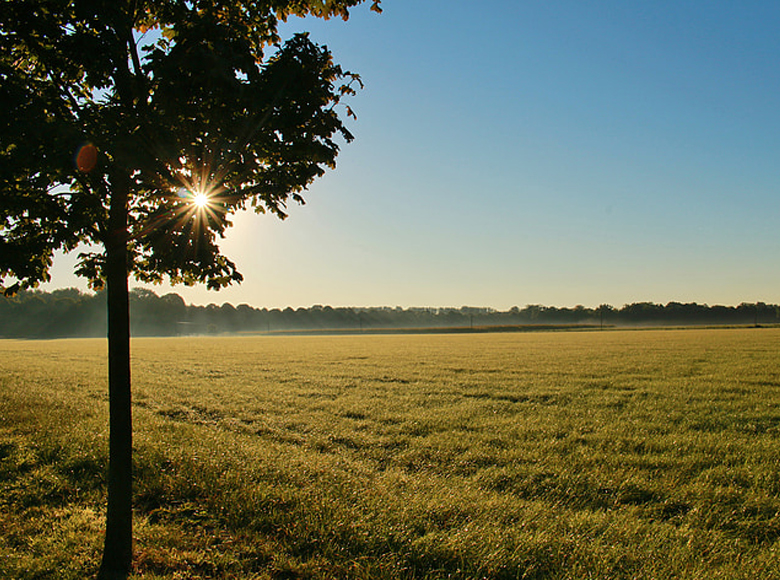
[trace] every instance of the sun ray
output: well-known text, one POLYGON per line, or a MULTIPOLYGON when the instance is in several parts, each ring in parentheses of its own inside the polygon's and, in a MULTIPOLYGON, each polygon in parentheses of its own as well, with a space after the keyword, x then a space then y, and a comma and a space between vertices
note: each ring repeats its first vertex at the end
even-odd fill
POLYGON ((199 170, 187 167, 186 159, 179 159, 185 166, 177 173, 180 185, 177 190, 177 194, 183 203, 180 207, 188 218, 211 218, 221 222, 220 217, 223 213, 222 208, 224 201, 221 195, 225 188, 219 183, 219 179, 205 166, 199 170))
POLYGON ((228 224, 227 215, 231 210, 232 196, 226 195, 227 189, 222 180, 219 172, 214 172, 206 165, 194 166, 184 156, 178 160, 181 165, 172 172, 177 183, 170 188, 165 200, 135 234, 140 240, 156 230, 158 233, 167 231, 172 236, 183 233, 196 245, 200 243, 200 238, 207 232, 214 232, 220 234, 228 224))

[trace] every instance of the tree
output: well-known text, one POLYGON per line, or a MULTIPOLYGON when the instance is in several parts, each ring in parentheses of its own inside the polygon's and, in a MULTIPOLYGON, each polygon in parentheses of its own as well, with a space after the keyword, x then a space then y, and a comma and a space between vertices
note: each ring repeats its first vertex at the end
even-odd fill
MULTIPOLYGON (((247 207, 284 218, 288 200, 303 202, 302 191, 334 163, 339 149, 335 138, 353 139, 334 108, 361 80, 334 63, 330 52, 301 33, 281 44, 277 24, 291 15, 348 18, 349 10, 365 0, 16 0, 0 5, 0 147, 0 289, 8 295, 46 280, 55 250, 71 251, 83 244, 92 249, 81 253, 77 273, 86 277, 94 288, 107 287, 110 424, 107 527, 100 577, 126 577, 131 565, 131 485, 132 445, 128 303, 128 275, 145 282, 204 283, 213 290, 243 280, 234 263, 220 253, 217 243, 231 224, 230 214, 247 207)), ((380 12, 380 0, 372 0, 371 9, 380 12)))

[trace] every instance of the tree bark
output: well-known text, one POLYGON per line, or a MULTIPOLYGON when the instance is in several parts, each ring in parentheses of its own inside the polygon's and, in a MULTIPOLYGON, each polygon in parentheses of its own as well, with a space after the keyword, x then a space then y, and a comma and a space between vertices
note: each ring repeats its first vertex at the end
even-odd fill
POLYGON ((108 326, 109 418, 110 424, 109 445, 108 500, 106 531, 103 557, 98 578, 102 580, 126 579, 130 572, 132 564, 132 426, 130 364, 130 344, 128 270, 128 218, 129 176, 118 176, 111 180, 112 192, 109 213, 109 229, 106 240, 106 270, 108 326))

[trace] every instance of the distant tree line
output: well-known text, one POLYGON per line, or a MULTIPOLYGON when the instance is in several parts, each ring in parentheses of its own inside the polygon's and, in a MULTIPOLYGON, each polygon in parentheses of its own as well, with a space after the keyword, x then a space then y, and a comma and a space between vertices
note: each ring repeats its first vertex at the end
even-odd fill
MULTIPOLYGON (((313 331, 374 331, 384 329, 437 329, 456 328, 477 330, 496 327, 562 325, 617 326, 683 325, 745 325, 780 324, 780 306, 761 302, 727 306, 671 302, 665 305, 643 302, 628 304, 618 308, 608 305, 591 308, 582 306, 564 307, 533 305, 501 311, 484 307, 443 308, 439 307, 335 307, 317 305, 307 308, 268 309, 227 303, 203 306, 187 305, 180 295, 172 293, 161 296, 148 289, 136 288, 130 294, 131 328, 133 336, 169 336, 256 332, 313 331)), ((24 291, 12 298, 0 298, 0 337, 14 338, 102 337, 106 335, 105 297, 103 293, 85 293, 75 289, 49 291, 24 291)))

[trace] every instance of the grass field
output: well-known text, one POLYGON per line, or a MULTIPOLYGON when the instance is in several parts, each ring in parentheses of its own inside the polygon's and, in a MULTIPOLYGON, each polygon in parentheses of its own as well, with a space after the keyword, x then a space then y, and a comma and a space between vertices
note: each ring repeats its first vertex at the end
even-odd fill
MULTIPOLYGON (((136 578, 199 578, 566 579, 780 579, 780 329, 720 329, 464 335, 138 339, 133 342, 136 495, 136 578)), ((99 339, 42 342, 0 341, 0 578, 89 578, 98 568, 102 536, 107 446, 106 345, 99 339)))

